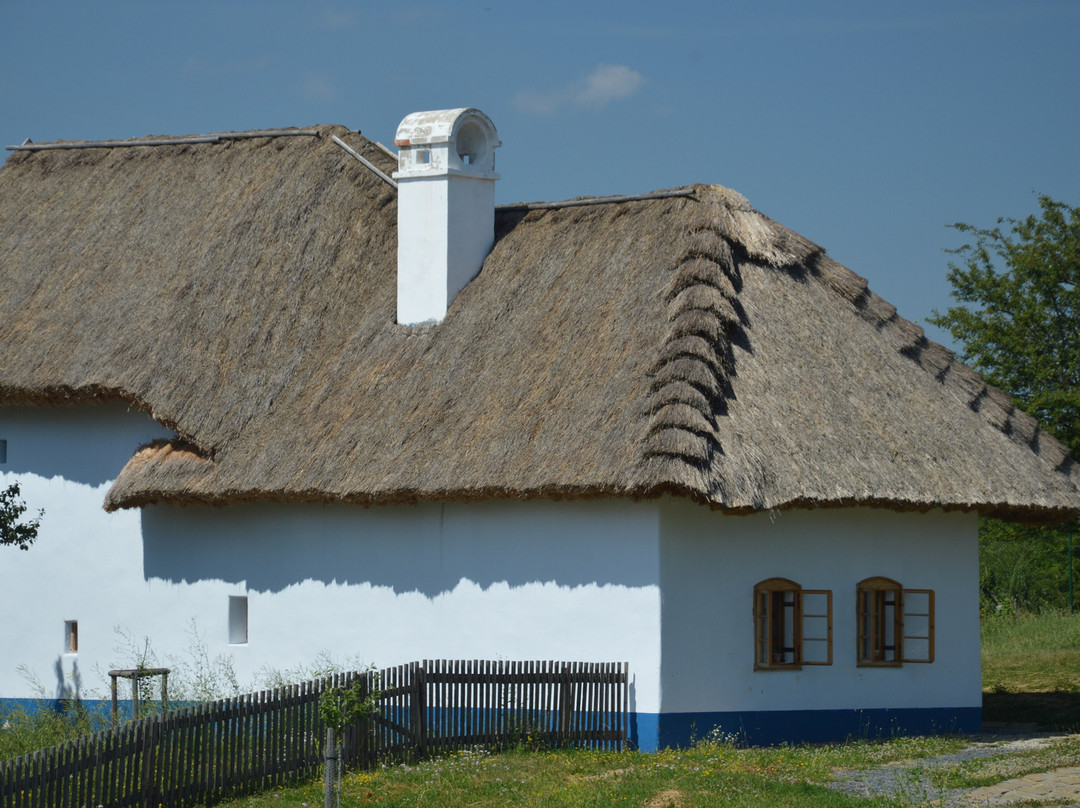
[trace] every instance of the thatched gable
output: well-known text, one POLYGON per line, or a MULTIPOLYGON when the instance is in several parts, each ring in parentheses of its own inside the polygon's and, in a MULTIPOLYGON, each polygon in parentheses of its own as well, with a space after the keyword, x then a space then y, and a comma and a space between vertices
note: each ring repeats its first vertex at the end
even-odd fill
POLYGON ((257 500, 380 503, 435 499, 683 495, 732 511, 801 506, 872 504, 896 508, 959 508, 1035 520, 1052 520, 1080 513, 1080 470, 1058 442, 867 288, 865 281, 826 257, 820 248, 756 212, 741 196, 716 186, 695 186, 689 196, 542 210, 497 211, 495 249, 438 326, 405 327, 395 324, 396 204, 395 190, 331 141, 335 133, 388 174, 395 162, 374 145, 342 128, 319 127, 316 135, 258 137, 205 143, 16 153, 0 171, 0 404, 51 405, 122 399, 175 429, 181 438, 142 448, 125 467, 106 499, 109 509, 157 502, 222 504, 257 500))

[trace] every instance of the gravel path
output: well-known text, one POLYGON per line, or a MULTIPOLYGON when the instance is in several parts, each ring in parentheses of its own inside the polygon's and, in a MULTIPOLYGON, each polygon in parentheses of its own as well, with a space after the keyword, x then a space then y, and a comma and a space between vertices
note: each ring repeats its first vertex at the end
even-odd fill
POLYGON ((1080 808, 1080 769, 1064 769, 1003 782, 994 786, 975 789, 936 789, 923 775, 923 770, 980 758, 1004 756, 1042 746, 1063 735, 1038 735, 1003 741, 997 736, 975 736, 971 747, 956 753, 907 763, 895 763, 871 769, 840 772, 830 787, 857 796, 902 796, 914 802, 939 802, 952 806, 1003 805, 1024 800, 1068 801, 1071 808, 1080 808))

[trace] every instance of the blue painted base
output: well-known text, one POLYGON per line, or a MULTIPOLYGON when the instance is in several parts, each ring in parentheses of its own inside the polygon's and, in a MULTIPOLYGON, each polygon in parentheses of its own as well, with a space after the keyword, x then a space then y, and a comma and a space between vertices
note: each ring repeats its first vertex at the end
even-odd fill
MULTIPOLYGON (((836 742, 851 739, 884 738, 901 735, 922 735, 978 732, 981 728, 981 708, 927 708, 917 709, 816 710, 788 711, 670 713, 630 713, 629 720, 631 745, 647 753, 670 747, 687 747, 703 739, 716 729, 740 745, 775 745, 783 743, 807 743, 836 742)), ((49 708, 63 713, 72 703, 55 700, 25 699, 0 699, 0 722, 9 710, 32 712, 49 708)), ((105 700, 88 700, 81 703, 103 727, 109 722, 110 701, 105 700)), ((118 706, 123 719, 130 717, 131 701, 120 701, 118 706)))
POLYGON ((688 746, 704 738, 716 728, 740 745, 776 745, 784 743, 807 743, 836 742, 851 739, 884 738, 901 735, 924 735, 979 732, 981 728, 981 708, 928 708, 685 713, 653 714, 636 713, 630 716, 631 742, 644 752, 663 748, 688 746))
MULTIPOLYGON (((71 714, 77 710, 89 716, 94 727, 101 728, 109 725, 111 717, 111 700, 103 699, 70 700, 37 698, 0 698, 0 726, 5 721, 10 721, 22 714, 33 715, 41 711, 48 710, 64 714, 71 714)), ((131 717, 131 700, 118 700, 118 715, 123 721, 131 717)))

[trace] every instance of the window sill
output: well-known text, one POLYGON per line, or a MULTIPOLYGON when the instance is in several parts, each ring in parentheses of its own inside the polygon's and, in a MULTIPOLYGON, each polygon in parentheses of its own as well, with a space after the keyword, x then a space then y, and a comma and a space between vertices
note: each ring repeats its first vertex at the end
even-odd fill
POLYGON ((754 672, 783 671, 797 671, 802 670, 803 666, 800 664, 782 664, 770 665, 754 664, 754 672))

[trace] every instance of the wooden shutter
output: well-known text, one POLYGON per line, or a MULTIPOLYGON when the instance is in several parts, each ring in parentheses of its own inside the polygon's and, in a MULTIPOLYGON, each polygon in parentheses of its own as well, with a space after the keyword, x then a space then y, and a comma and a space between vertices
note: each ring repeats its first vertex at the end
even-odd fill
POLYGON ((833 648, 832 633, 832 590, 810 590, 802 589, 801 661, 802 665, 831 665, 833 648))
POLYGON ((914 663, 933 663, 934 656, 934 591, 926 589, 903 589, 903 643, 902 648, 903 662, 914 663))

